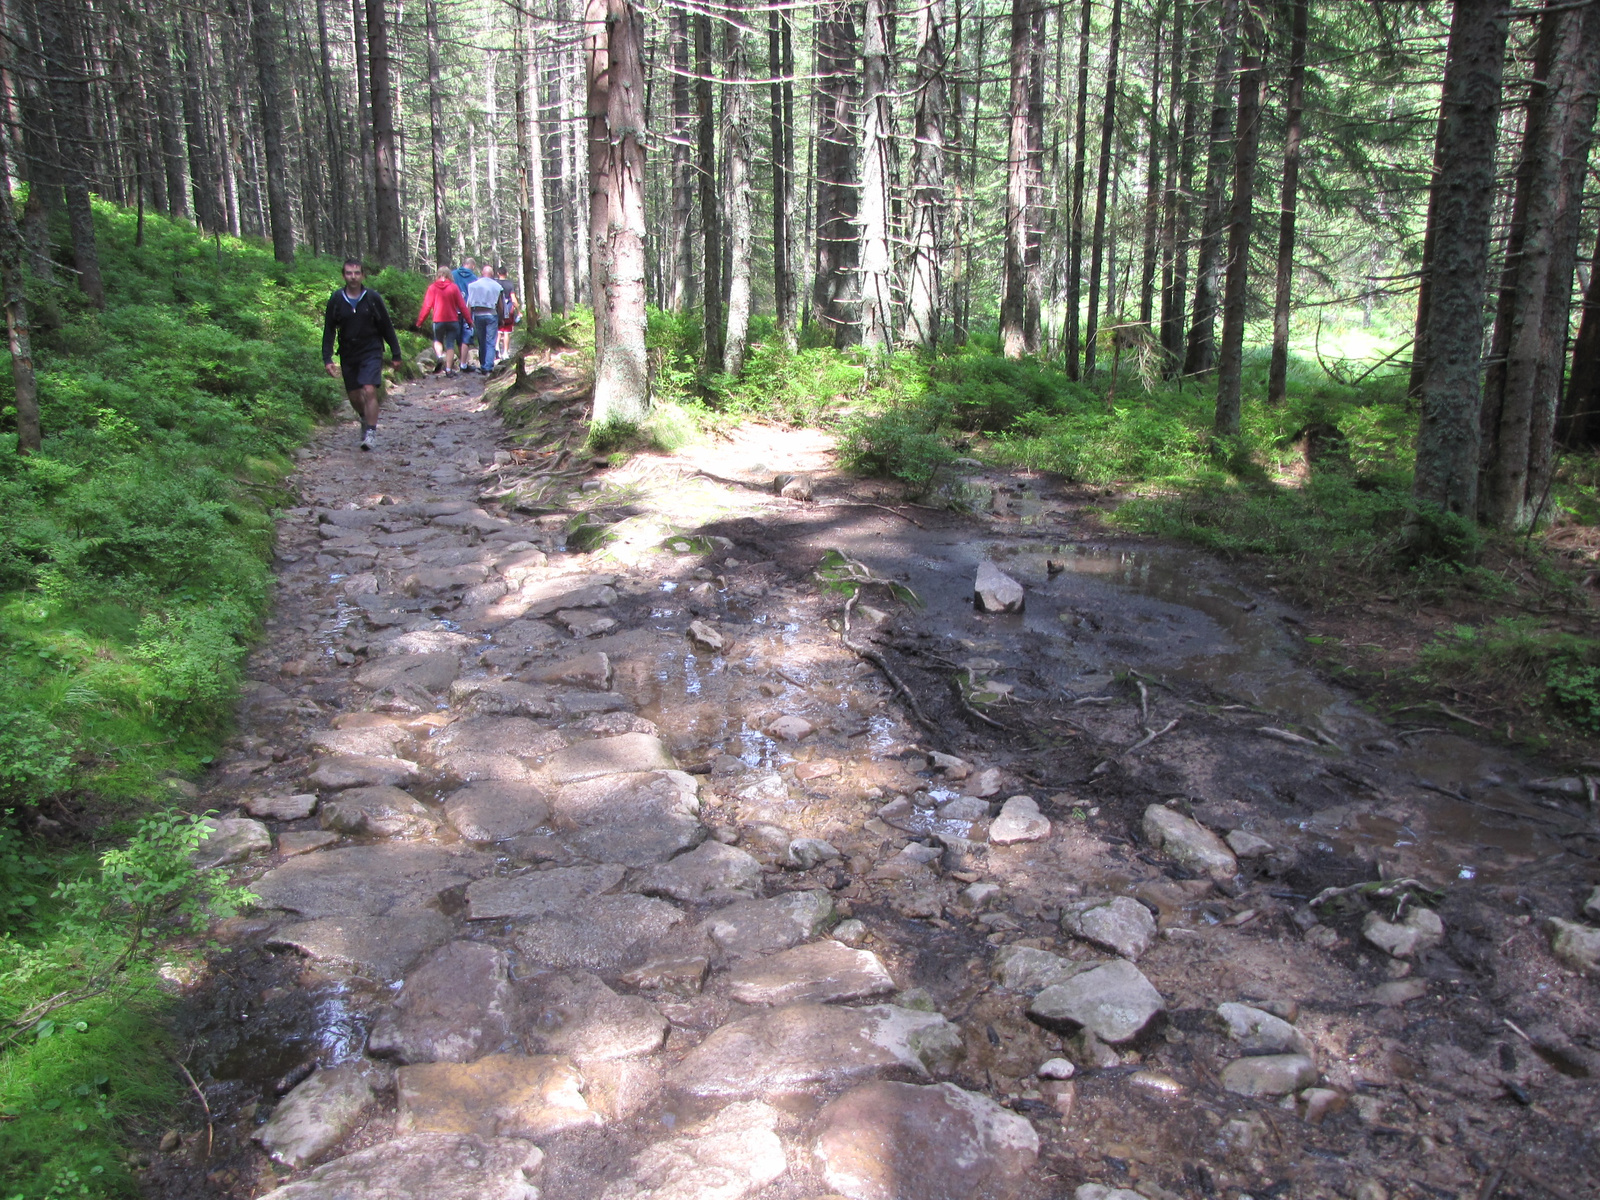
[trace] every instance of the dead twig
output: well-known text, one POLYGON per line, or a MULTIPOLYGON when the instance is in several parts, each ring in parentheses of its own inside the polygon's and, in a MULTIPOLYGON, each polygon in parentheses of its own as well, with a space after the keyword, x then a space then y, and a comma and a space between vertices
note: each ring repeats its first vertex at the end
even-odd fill
POLYGON ((169 1053, 167 1056, 182 1074, 199 1101, 206 1120, 207 1130, 206 1159, 210 1158, 214 1143, 214 1125, 210 1108, 204 1093, 184 1063, 169 1053))
POLYGON ((925 715, 911 690, 899 677, 880 654, 868 647, 853 641, 850 635, 850 615, 859 598, 860 592, 859 587, 846 601, 841 632, 841 640, 845 646, 860 657, 876 666, 886 677, 905 701, 916 720, 933 735, 940 736, 941 732, 925 715))
POLYGON ((1147 731, 1145 736, 1122 752, 1123 756, 1133 753, 1145 747, 1158 738, 1171 731, 1179 722, 1179 718, 1174 718, 1159 730, 1147 731))

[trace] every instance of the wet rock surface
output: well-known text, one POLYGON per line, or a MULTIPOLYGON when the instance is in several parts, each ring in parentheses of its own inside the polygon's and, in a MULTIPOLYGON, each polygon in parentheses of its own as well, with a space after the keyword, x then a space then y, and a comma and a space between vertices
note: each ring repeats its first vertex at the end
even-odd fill
MULTIPOLYGON (((195 803, 262 827, 229 871, 262 906, 213 932, 226 946, 182 986, 176 1030, 213 1114, 213 1153, 198 1114, 145 1174, 145 1192, 171 1200, 395 1200, 810 1198, 841 1195, 1108 1197, 1302 1196, 1318 1200, 1476 1195, 1514 1145, 1496 1200, 1600 1190, 1583 1150, 1597 1110, 1595 835, 1581 772, 1425 728, 1385 726, 1299 663, 1297 627, 1265 586, 1150 546, 1104 546, 1071 516, 1073 489, 1042 477, 983 482, 1004 500, 982 519, 916 509, 915 524, 817 459, 781 464, 810 480, 816 503, 775 499, 771 463, 811 433, 737 431, 717 455, 762 466, 743 489, 713 482, 727 462, 645 455, 608 470, 508 440, 470 382, 406 384, 385 410, 382 451, 362 456, 347 427, 322 433, 292 480, 303 502, 279 517, 277 608, 250 666, 237 731, 195 803), (894 684, 839 642, 843 600, 813 576, 831 548, 917 590, 920 611, 869 592, 850 625, 917 695, 926 723, 907 712, 894 684), (981 561, 1014 581, 1026 610, 972 603, 981 561), (281 1131, 280 1162, 254 1134, 281 1131)), ((537 377, 550 437, 581 411, 578 378, 561 362, 537 377)))

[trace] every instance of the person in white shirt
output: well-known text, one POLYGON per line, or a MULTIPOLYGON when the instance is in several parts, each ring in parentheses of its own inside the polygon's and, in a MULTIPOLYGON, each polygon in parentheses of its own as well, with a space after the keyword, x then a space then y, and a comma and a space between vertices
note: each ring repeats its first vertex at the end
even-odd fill
POLYGON ((479 355, 479 372, 487 376, 493 369, 496 353, 500 318, 503 314, 504 293, 491 265, 485 264, 480 275, 467 289, 467 303, 472 313, 474 336, 479 355))

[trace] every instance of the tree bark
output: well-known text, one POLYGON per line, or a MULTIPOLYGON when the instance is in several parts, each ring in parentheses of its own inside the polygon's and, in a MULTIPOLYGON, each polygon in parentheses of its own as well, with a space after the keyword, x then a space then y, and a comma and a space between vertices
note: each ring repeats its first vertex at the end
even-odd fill
POLYGON ((1291 0, 1291 42, 1287 89, 1287 125, 1281 190, 1272 345, 1267 398, 1269 404, 1281 404, 1287 398, 1287 367, 1290 314, 1292 295, 1299 176, 1301 150, 1308 0, 1291 0))
POLYGON ((282 264, 293 265, 295 253, 294 224, 288 188, 289 165, 284 142, 283 107, 278 68, 279 31, 270 0, 250 0, 252 42, 260 94, 259 108, 264 145, 266 184, 271 236, 275 259, 282 264))
POLYGON ((1068 377, 1075 381, 1080 378, 1081 342, 1081 296, 1087 141, 1087 107, 1089 66, 1088 61, 1092 8, 1092 0, 1082 0, 1078 46, 1076 105, 1068 279, 1066 299, 1067 312, 1066 363, 1068 377))
MULTIPOLYGON (((1162 333, 1163 377, 1170 379, 1180 374, 1185 348, 1185 311, 1187 298, 1194 167, 1200 104, 1199 83, 1204 59, 1201 39, 1191 34, 1189 38, 1187 68, 1182 81, 1183 104, 1182 129, 1176 143, 1177 163, 1174 188, 1171 198, 1171 280, 1163 299, 1162 333)), ((1172 100, 1178 99, 1182 47, 1174 45, 1172 100)), ((1197 5, 1188 11, 1198 15, 1197 5)), ((1185 14, 1180 3, 1180 17, 1185 14)))
POLYGON ((1560 394, 1583 183, 1595 114, 1597 75, 1600 70, 1600 7, 1592 3, 1582 8, 1547 0, 1538 35, 1533 88, 1528 104, 1499 303, 1483 400, 1479 517, 1487 523, 1505 530, 1524 528, 1534 520, 1548 479, 1555 408, 1560 394))
POLYGON ((722 272, 723 254, 717 190, 718 175, 715 140, 716 120, 711 21, 705 13, 697 13, 694 18, 694 29, 697 77, 695 87, 698 124, 698 167, 702 256, 701 285, 703 306, 704 368, 708 373, 721 373, 724 369, 724 345, 726 334, 722 272))
MULTIPOLYGON (((486 258, 498 264, 503 262, 499 185, 499 146, 498 127, 497 54, 487 48, 483 54, 484 92, 485 189, 488 221, 488 244, 484 249, 486 258)), ((485 10, 483 43, 486 48, 493 45, 497 7, 489 4, 485 10)))
POLYGON ((890 168, 892 130, 890 108, 889 54, 891 13, 887 0, 864 0, 862 172, 860 197, 861 277, 860 344, 874 350, 891 350, 894 341, 891 277, 893 263, 890 248, 890 168))
POLYGON ((1037 297, 1038 254, 1032 243, 1039 219, 1035 216, 1037 159, 1040 148, 1036 143, 1033 107, 1042 38, 1043 11, 1036 0, 1013 0, 1009 48, 1008 147, 1007 151, 1003 289, 1000 313, 1001 348, 1007 358, 1019 358, 1031 349, 1028 336, 1028 315, 1030 291, 1037 297))
POLYGON ((726 163, 727 249, 728 255, 726 329, 723 344, 723 370, 735 376, 742 374, 748 343, 751 302, 753 231, 752 166, 754 154, 751 135, 754 113, 747 81, 750 75, 748 50, 739 0, 727 0, 729 19, 724 28, 724 58, 729 86, 725 89, 722 114, 724 152, 726 163))
POLYGON ((773 275, 775 322, 780 337, 791 350, 797 343, 797 280, 794 229, 794 115, 792 21, 788 11, 774 4, 768 14, 768 44, 770 121, 772 142, 773 218, 773 275))
POLYGON ((367 0, 352 0, 352 21, 357 89, 357 107, 355 117, 358 133, 362 202, 359 240, 363 251, 370 252, 375 242, 377 222, 376 179, 373 133, 373 117, 366 6, 367 0))
POLYGON ((155 96, 162 168, 164 172, 169 209, 174 216, 187 216, 189 212, 187 173, 185 167, 182 132, 176 97, 179 89, 173 68, 170 43, 171 29, 164 19, 150 19, 146 26, 152 69, 151 90, 155 96))
POLYGON ((694 168, 690 145, 694 112, 691 99, 689 43, 689 14, 684 7, 671 7, 669 11, 672 74, 671 89, 673 118, 671 147, 672 226, 668 240, 671 249, 667 308, 680 313, 693 305, 695 292, 694 283, 692 221, 694 198, 694 168))
POLYGON ((1108 48, 1108 63, 1102 119, 1097 188, 1097 203, 1093 231, 1087 319, 1084 349, 1084 376, 1091 379, 1095 373, 1102 263, 1105 239, 1108 193, 1112 170, 1111 152, 1114 130, 1118 58, 1123 0, 1114 0, 1108 48))
POLYGON ((224 223, 218 188, 219 171, 214 159, 208 115, 205 110, 200 71, 201 66, 199 49, 189 14, 185 11, 180 18, 184 64, 183 89, 182 97, 196 220, 203 231, 218 232, 224 223))
MULTIPOLYGON (((42 443, 41 422, 36 381, 31 354, 31 335, 26 297, 26 280, 24 265, 29 253, 13 210, 11 188, 0 186, 0 280, 10 353, 17 432, 17 451, 19 455, 38 453, 42 443)), ((0 121, 0 160, 13 163, 19 159, 9 122, 0 121)), ((6 46, 5 58, 10 61, 14 47, 6 46)))
POLYGON ((39 13, 44 66, 50 75, 48 92, 56 123, 56 174, 63 184, 76 271, 80 290, 92 306, 103 309, 105 301, 85 161, 94 143, 90 128, 90 98, 77 22, 62 0, 44 0, 39 13))
POLYGON ((1219 355, 1214 430, 1219 437, 1236 437, 1241 426, 1243 346, 1253 221, 1254 181, 1258 159, 1265 34, 1254 0, 1244 0, 1242 16, 1242 50, 1238 88, 1238 116, 1235 132, 1232 199, 1228 234, 1222 340, 1219 355))
POLYGON ((919 346, 929 351, 937 346, 940 322, 940 300, 944 250, 943 235, 948 206, 945 183, 946 54, 942 34, 944 0, 927 0, 917 14, 915 94, 915 144, 913 156, 913 206, 909 297, 907 307, 908 336, 919 346))
POLYGON ((645 243, 645 194, 643 22, 632 0, 588 0, 585 22, 588 84, 591 260, 596 276, 592 284, 596 329, 593 420, 598 427, 616 423, 637 424, 649 413, 649 389, 646 342, 645 243))
POLYGON ((551 284, 540 109, 539 66, 540 62, 538 28, 533 8, 530 4, 523 13, 523 34, 526 57, 522 65, 520 96, 526 109, 518 117, 524 188, 523 216, 524 302, 529 308, 528 324, 542 319, 552 312, 551 284))
POLYGON ((394 111, 393 66, 388 37, 387 0, 366 0, 366 15, 372 113, 373 175, 375 208, 375 254, 381 266, 404 266, 404 245, 400 211, 399 179, 394 111))
POLYGON ((1592 447, 1600 443, 1600 233, 1597 233, 1588 284, 1584 297, 1578 332, 1572 350, 1571 372, 1562 411, 1562 440, 1567 447, 1592 447))
POLYGON ((855 113, 858 37, 852 5, 846 0, 827 0, 817 14, 815 66, 817 76, 815 153, 816 263, 812 305, 818 321, 829 331, 837 347, 859 343, 859 233, 856 227, 859 201, 856 168, 856 136, 855 113))
MULTIPOLYGON (((438 265, 451 264, 453 248, 447 209, 445 168, 446 138, 443 115, 442 68, 437 7, 437 0, 424 0, 424 21, 430 138, 430 162, 434 236, 434 259, 438 265)), ((525 130, 519 119, 518 138, 525 138, 525 130)), ((527 18, 531 22, 531 9, 527 18)))
MULTIPOLYGON (((1423 383, 1413 493, 1418 505, 1472 519, 1476 516, 1479 466, 1483 311, 1487 280, 1490 224, 1495 198, 1495 151, 1508 18, 1499 0, 1454 0, 1441 111, 1440 162, 1433 213, 1436 254, 1431 268, 1430 351, 1423 383)), ((1414 520, 1408 537, 1419 543, 1423 526, 1414 520)))
POLYGON ((1212 110, 1202 223, 1195 267, 1196 290, 1182 374, 1192 376, 1206 375, 1213 369, 1215 357, 1214 325, 1225 264, 1221 257, 1226 201, 1226 181, 1231 149, 1233 104, 1233 85, 1239 0, 1220 0, 1218 40, 1212 91, 1212 110))
POLYGON ((1158 232, 1161 222, 1161 158, 1164 142, 1160 117, 1161 87, 1164 71, 1163 46, 1164 5, 1158 4, 1154 17, 1153 49, 1150 82, 1145 210, 1140 286, 1139 323, 1148 330, 1153 319, 1158 247, 1158 232))
POLYGON ((318 52, 318 78, 324 116, 328 174, 331 192, 330 204, 333 232, 332 246, 337 254, 355 245, 348 172, 347 147, 343 137, 341 111, 334 85, 331 48, 329 40, 327 16, 327 0, 317 0, 318 52))

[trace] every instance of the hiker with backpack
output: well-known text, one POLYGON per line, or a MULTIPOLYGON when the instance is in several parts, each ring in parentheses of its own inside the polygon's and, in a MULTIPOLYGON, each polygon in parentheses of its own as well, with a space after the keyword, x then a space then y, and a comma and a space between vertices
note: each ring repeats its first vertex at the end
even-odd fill
POLYGON ((348 399, 361 421, 361 451, 374 450, 382 376, 384 343, 390 348, 393 368, 398 372, 402 366, 402 356, 393 322, 381 296, 364 285, 364 266, 357 258, 348 258, 343 265, 344 286, 331 295, 325 309, 322 349, 326 370, 331 377, 342 376, 348 399), (336 333, 340 366, 336 369, 333 362, 336 333))

